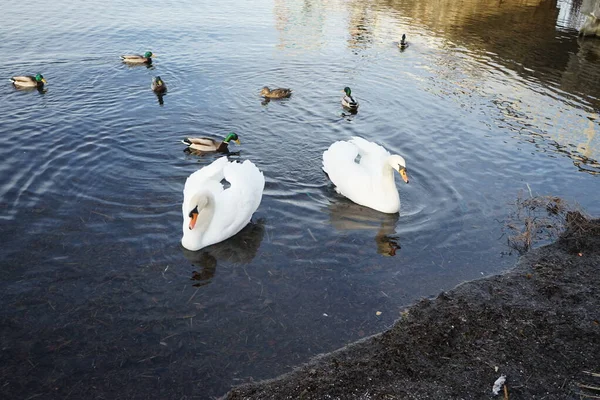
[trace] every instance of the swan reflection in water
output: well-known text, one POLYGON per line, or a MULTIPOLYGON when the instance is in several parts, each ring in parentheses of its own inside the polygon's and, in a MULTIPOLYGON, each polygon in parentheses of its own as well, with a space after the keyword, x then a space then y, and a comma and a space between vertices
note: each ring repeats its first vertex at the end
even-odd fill
POLYGON ((236 264, 248 264, 254 259, 262 242, 265 231, 265 220, 261 218, 256 222, 251 222, 237 234, 230 238, 224 241, 204 248, 198 251, 190 251, 182 247, 183 252, 185 257, 196 266, 199 267, 199 271, 194 270, 190 279, 194 281, 193 286, 198 287, 206 285, 211 281, 215 274, 218 261, 236 264))
POLYGON ((395 236, 395 228, 399 218, 399 213, 391 214, 382 213, 378 211, 353 203, 344 199, 341 199, 328 206, 330 221, 334 228, 340 231, 365 230, 376 231, 375 238, 378 253, 385 256, 395 256, 397 251, 400 247, 397 236, 395 236))

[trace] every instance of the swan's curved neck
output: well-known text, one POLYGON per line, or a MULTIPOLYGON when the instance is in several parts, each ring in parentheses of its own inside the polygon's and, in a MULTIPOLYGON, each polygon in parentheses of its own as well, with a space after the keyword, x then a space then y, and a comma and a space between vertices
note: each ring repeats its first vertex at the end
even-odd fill
POLYGON ((389 162, 385 162, 382 168, 382 181, 387 190, 388 187, 396 191, 396 187, 394 179, 394 169, 389 162))
POLYGON ((199 232, 204 232, 209 226, 212 219, 214 215, 215 207, 215 203, 214 196, 208 191, 204 190, 198 192, 191 197, 189 204, 189 210, 193 210, 196 206, 198 210, 198 215, 196 224, 192 230, 199 232))

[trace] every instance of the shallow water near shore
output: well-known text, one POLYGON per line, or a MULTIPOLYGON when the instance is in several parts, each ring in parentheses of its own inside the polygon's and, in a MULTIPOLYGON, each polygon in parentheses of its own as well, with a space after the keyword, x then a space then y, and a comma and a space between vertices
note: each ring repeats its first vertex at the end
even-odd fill
POLYGON ((576 30, 583 21, 577 2, 529 1, 442 1, 258 1, 250 5, 232 0, 213 5, 209 2, 112 2, 107 5, 67 2, 41 4, 39 14, 7 4, 2 33, 0 76, 42 73, 48 81, 45 92, 16 90, 7 80, 0 87, 0 216, 1 388, 8 396, 78 397, 95 393, 114 398, 183 397, 209 398, 223 394, 234 384, 276 376, 320 352, 326 352, 389 327, 404 306, 421 297, 432 296, 463 281, 497 273, 514 264, 516 255, 509 255, 503 222, 517 193, 550 194, 578 202, 589 214, 598 215, 599 175, 600 39, 578 39, 576 30), (195 253, 180 248, 182 190, 187 175, 216 159, 185 154, 180 139, 193 135, 224 136, 234 130, 243 142, 232 159, 250 159, 263 171, 267 182, 263 200, 249 227, 230 240, 195 253), (396 178, 402 203, 400 215, 384 215, 353 204, 336 194, 320 167, 322 152, 333 142, 357 135, 377 142, 406 158, 410 185, 396 178), (118 55, 150 50, 158 54, 151 67, 122 65, 118 55), (264 85, 294 88, 292 98, 264 103, 258 93, 264 85), (343 86, 350 86, 361 106, 357 115, 349 115, 340 107, 343 86), (170 88, 161 105, 150 89, 151 78, 159 74, 170 88), (395 45, 404 32, 411 46, 402 51, 395 45))

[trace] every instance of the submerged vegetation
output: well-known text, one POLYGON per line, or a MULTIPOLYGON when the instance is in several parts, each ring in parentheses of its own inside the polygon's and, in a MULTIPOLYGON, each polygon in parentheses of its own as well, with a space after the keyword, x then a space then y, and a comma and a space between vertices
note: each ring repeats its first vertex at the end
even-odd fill
POLYGON ((529 197, 525 197, 521 191, 512 206, 513 210, 509 213, 505 222, 505 230, 508 234, 508 246, 522 255, 535 246, 549 243, 557 239, 565 232, 568 222, 575 220, 577 215, 584 219, 582 211, 578 205, 569 203, 559 197, 551 196, 533 196, 530 191, 529 197))

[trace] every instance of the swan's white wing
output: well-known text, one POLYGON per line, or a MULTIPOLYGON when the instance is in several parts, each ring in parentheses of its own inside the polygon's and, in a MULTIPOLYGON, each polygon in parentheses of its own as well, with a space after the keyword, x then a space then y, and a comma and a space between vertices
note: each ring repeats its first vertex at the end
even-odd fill
POLYGON ((373 142, 370 142, 362 138, 357 136, 353 136, 349 142, 353 144, 358 148, 358 152, 362 157, 371 155, 383 158, 389 157, 390 153, 383 147, 373 142))
POLYGON ((358 154, 358 148, 349 142, 343 141, 337 141, 330 145, 330 147, 323 154, 323 170, 329 175, 336 172, 340 166, 351 166, 351 164, 356 164, 354 161, 358 154))
POLYGON ((220 182, 224 177, 224 169, 229 163, 227 157, 223 156, 214 161, 210 164, 194 172, 187 179, 184 188, 184 194, 189 191, 194 191, 204 183, 202 182, 211 181, 215 181, 220 182))
POLYGON ((327 174, 336 187, 336 190, 341 194, 360 204, 361 193, 367 194, 371 192, 371 186, 373 181, 371 172, 362 165, 355 162, 356 157, 359 153, 359 148, 352 143, 343 141, 339 141, 332 144, 329 148, 323 155, 323 169, 327 174))
POLYGON ((323 155, 323 169, 327 174, 336 187, 337 192, 356 203, 387 213, 397 212, 399 208, 399 196, 391 172, 391 167, 386 167, 390 170, 384 175, 387 160, 391 155, 382 147, 358 137, 354 138, 348 142, 339 141, 332 144, 323 155), (359 164, 354 160, 360 155, 359 164))
POLYGON ((261 201, 265 183, 264 175, 251 161, 247 160, 242 163, 232 163, 228 165, 224 172, 225 178, 231 185, 230 189, 232 188, 239 193, 239 198, 236 200, 239 201, 238 207, 240 207, 240 211, 245 210, 253 213, 258 207, 261 201))
POLYGON ((376 143, 371 142, 359 137, 355 136, 349 141, 357 147, 358 153, 361 157, 359 163, 362 166, 374 177, 380 177, 387 159, 390 157, 390 153, 384 148, 376 143))
POLYGON ((223 191, 223 186, 221 182, 224 177, 224 169, 228 163, 227 157, 221 157, 210 164, 191 174, 186 180, 183 191, 184 199, 182 205, 184 215, 190 212, 186 208, 193 195, 201 188, 208 189, 215 196, 223 191))
POLYGON ((230 183, 230 187, 222 191, 215 199, 216 205, 215 214, 205 237, 206 240, 215 243, 226 239, 236 234, 249 223, 253 214, 259 206, 261 201, 265 183, 264 176, 254 164, 248 160, 240 164, 236 162, 230 163, 224 168, 224 178, 230 183))

